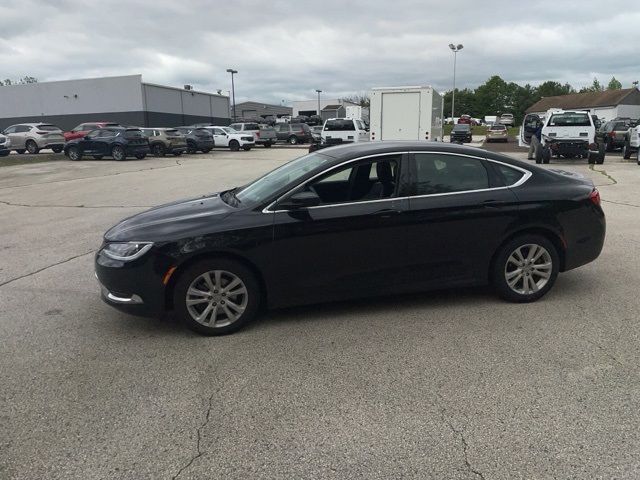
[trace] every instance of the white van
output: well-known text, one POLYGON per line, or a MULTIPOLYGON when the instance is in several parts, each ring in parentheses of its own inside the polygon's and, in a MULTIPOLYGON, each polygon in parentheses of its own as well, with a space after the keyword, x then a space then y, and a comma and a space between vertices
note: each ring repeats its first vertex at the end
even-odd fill
POLYGON ((327 144, 360 142, 369 141, 369 133, 363 121, 359 119, 341 118, 330 118, 324 123, 321 135, 321 142, 327 144))

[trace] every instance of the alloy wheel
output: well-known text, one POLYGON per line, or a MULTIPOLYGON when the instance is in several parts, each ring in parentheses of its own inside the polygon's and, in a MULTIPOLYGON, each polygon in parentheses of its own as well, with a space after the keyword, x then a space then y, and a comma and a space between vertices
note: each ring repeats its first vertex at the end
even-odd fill
POLYGON ((526 244, 518 247, 510 254, 506 262, 504 273, 506 282, 510 289, 521 295, 530 295, 537 292, 546 286, 552 274, 553 268, 553 263, 552 258, 548 251, 540 245, 534 244, 526 244))
POLYGON ((233 273, 222 270, 214 270, 206 272, 199 276, 189 285, 186 295, 186 302, 187 310, 192 319, 203 326, 217 328, 228 326, 237 321, 243 314, 248 304, 248 291, 243 281, 233 273))

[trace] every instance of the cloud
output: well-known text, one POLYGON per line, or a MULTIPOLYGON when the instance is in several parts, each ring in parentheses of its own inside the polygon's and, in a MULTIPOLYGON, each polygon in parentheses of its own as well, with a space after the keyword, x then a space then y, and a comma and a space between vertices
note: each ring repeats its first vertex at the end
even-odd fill
POLYGON ((451 88, 453 59, 447 45, 452 42, 465 44, 458 56, 457 85, 475 87, 494 74, 521 84, 555 80, 578 87, 589 84, 595 75, 605 84, 614 75, 627 87, 640 76, 634 60, 636 45, 619 32, 634 32, 640 21, 640 13, 628 8, 628 3, 609 1, 603 16, 602 3, 585 1, 483 2, 462 0, 452 3, 407 0, 387 1, 276 1, 238 0, 231 2, 196 0, 112 0, 105 2, 23 0, 3 5, 0 23, 1 78, 37 77, 40 81, 139 73, 145 81, 179 86, 188 83, 203 91, 230 90, 229 67, 237 68, 236 98, 278 103, 313 97, 318 87, 330 98, 366 91, 375 86, 430 84, 442 91, 451 88))

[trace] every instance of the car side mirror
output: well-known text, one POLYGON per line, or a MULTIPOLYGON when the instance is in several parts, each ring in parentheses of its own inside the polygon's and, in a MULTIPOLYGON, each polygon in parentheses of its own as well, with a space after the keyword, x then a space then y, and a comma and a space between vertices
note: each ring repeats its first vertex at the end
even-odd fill
POLYGON ((286 199, 280 204, 278 206, 279 209, 298 209, 311 207, 320 205, 321 201, 320 197, 314 192, 310 191, 304 191, 295 193, 286 199))

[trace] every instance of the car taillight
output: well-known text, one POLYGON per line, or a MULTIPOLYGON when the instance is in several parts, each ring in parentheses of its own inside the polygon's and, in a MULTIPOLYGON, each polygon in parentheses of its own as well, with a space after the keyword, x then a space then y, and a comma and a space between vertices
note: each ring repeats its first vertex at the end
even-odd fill
POLYGON ((256 132, 255 134, 256 138, 260 138, 260 132, 256 132))
POLYGON ((35 133, 39 135, 44 135, 49 133, 51 132, 41 131, 36 131, 35 133))
POLYGON ((594 188, 591 193, 589 197, 589 198, 595 205, 600 206, 601 202, 601 200, 599 192, 597 189, 598 188, 594 188))

